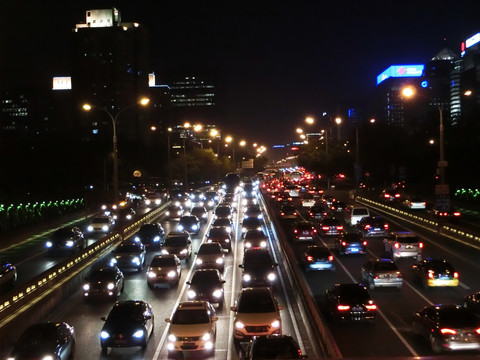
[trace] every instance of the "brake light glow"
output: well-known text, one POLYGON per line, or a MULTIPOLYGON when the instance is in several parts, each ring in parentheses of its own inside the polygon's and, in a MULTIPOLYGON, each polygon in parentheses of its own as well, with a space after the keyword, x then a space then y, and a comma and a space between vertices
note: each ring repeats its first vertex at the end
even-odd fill
POLYGON ((454 272, 453 277, 454 275, 454 278, 458 279, 459 277, 459 276, 458 272, 454 272))
POLYGON ((456 211, 452 214, 456 217, 457 217, 461 215, 461 213, 457 211, 456 211))
POLYGON ((419 248, 423 248, 424 244, 421 242, 419 242, 418 246, 419 248))
POLYGON ((478 329, 476 329, 477 334, 480 334, 480 328, 478 329))
POLYGON ((350 306, 348 305, 338 305, 337 308, 337 310, 342 311, 346 311, 350 309, 350 306))
POLYGON ((344 241, 342 241, 341 245, 344 246, 346 246, 348 244, 344 241))
MULTIPOLYGON (((456 330, 447 328, 444 328, 440 329, 440 332, 445 335, 445 334, 450 335, 455 335, 457 333, 456 330)), ((478 333, 478 330, 477 331, 478 333)))
POLYGON ((329 230, 329 226, 322 226, 322 230, 327 231, 329 230))
POLYGON ((336 229, 340 231, 343 230, 343 226, 337 226, 336 229))
POLYGON ((370 304, 365 306, 367 310, 373 311, 377 309, 377 306, 374 304, 370 304))
POLYGON ((367 241, 363 241, 363 246, 367 246, 367 241))
POLYGON ((298 233, 298 229, 294 229, 294 233, 298 233))
POLYGON ((397 250, 398 249, 400 248, 400 244, 399 243, 395 243, 394 246, 397 250))
POLYGON ((312 262, 313 260, 313 256, 309 255, 308 254, 307 259, 308 262, 312 262))
POLYGON ((387 230, 389 229, 389 225, 388 224, 384 224, 384 229, 387 230))
POLYGON ((366 226, 365 224, 365 230, 367 230, 371 228, 371 225, 367 224, 366 226))
POLYGON ((434 272, 431 270, 428 271, 428 276, 430 279, 434 279, 434 272))
POLYGON ((396 193, 398 194, 395 194, 395 198, 400 198, 400 194, 396 193))
POLYGON ((333 255, 330 255, 328 258, 328 259, 331 263, 334 259, 333 255))

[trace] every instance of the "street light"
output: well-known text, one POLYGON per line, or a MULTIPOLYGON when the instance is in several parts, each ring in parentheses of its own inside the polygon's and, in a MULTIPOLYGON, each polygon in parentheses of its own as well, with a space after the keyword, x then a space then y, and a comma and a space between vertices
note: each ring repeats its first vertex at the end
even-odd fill
POLYGON ((98 109, 106 113, 110 118, 112 122, 113 132, 113 171, 114 193, 114 201, 116 205, 118 202, 119 187, 118 170, 118 154, 117 135, 116 128, 117 120, 120 114, 133 107, 137 105, 145 106, 149 103, 150 99, 148 98, 141 98, 139 101, 125 107, 118 112, 113 116, 106 108, 100 107, 93 105, 87 103, 82 106, 83 110, 88 111, 94 109, 98 109))

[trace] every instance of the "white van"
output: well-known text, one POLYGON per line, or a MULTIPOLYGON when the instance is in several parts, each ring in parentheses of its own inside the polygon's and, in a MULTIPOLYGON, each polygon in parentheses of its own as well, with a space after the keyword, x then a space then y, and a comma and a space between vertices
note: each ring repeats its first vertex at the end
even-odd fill
POLYGON ((350 213, 350 224, 353 226, 357 224, 357 222, 361 220, 362 218, 370 216, 369 209, 365 207, 352 207, 350 213))

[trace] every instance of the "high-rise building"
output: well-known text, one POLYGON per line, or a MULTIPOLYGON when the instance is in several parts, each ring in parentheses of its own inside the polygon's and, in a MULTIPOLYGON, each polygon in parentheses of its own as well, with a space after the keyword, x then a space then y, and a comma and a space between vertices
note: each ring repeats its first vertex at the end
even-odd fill
POLYGON ((480 115, 480 33, 477 33, 466 40, 461 46, 463 62, 460 76, 461 86, 460 95, 461 93, 462 115, 462 120, 467 123, 474 126, 478 126, 478 119, 480 115))

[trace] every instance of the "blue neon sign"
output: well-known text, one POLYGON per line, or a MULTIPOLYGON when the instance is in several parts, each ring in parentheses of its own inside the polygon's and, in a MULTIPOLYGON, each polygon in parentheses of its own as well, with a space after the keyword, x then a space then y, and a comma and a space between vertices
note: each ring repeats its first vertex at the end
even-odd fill
POLYGON ((421 64, 416 65, 392 65, 379 75, 377 77, 377 85, 391 77, 421 77, 423 74, 425 65, 421 64))

